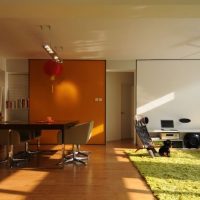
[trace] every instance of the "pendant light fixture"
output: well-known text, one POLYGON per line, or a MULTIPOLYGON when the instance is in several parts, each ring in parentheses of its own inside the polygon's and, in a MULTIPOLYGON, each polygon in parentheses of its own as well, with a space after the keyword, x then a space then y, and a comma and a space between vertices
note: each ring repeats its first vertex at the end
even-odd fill
MULTIPOLYGON (((58 63, 62 63, 63 61, 63 60, 60 56, 59 57, 57 53, 51 45, 51 38, 50 40, 51 30, 52 29, 51 25, 39 25, 40 28, 43 33, 44 36, 46 32, 46 42, 44 42, 42 46, 43 48, 54 61, 58 63)), ((62 45, 59 49, 63 50, 63 49, 62 45)))
POLYGON ((45 44, 41 46, 45 49, 45 50, 50 56, 54 61, 55 59, 55 62, 59 63, 63 63, 63 59, 59 57, 55 50, 48 44, 45 44))

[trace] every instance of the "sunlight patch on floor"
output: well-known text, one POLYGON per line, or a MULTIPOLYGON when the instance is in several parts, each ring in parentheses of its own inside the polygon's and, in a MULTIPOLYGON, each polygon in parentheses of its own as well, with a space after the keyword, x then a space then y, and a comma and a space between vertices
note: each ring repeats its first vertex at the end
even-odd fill
MULTIPOLYGON (((1 195, 5 194, 8 198, 8 194, 12 196, 15 196, 14 200, 15 199, 19 199, 21 200, 25 199, 26 195, 30 193, 39 185, 40 185, 43 180, 48 176, 49 172, 40 171, 26 170, 20 170, 15 172, 8 177, 1 181, 0 186, 0 194, 1 198, 0 199, 3 199, 3 196, 1 195), (13 181, 15 180, 19 180, 17 182, 13 181), (16 198, 17 195, 17 197, 21 197, 20 198, 16 198)), ((12 197, 9 198, 12 199, 14 198, 12 197)))
POLYGON ((129 162, 129 160, 124 152, 124 148, 114 148, 114 152, 116 156, 117 161, 122 162, 129 162))
POLYGON ((134 178, 123 178, 123 183, 126 189, 135 189, 139 190, 141 189, 141 185, 142 187, 146 186, 146 185, 142 179, 141 181, 141 177, 138 177, 134 178))
POLYGON ((123 178, 123 182, 124 186, 127 190, 127 193, 128 199, 132 200, 133 199, 149 199, 147 200, 152 199, 152 200, 155 198, 151 196, 153 195, 152 194, 145 182, 140 178, 142 177, 137 177, 133 178, 123 178))

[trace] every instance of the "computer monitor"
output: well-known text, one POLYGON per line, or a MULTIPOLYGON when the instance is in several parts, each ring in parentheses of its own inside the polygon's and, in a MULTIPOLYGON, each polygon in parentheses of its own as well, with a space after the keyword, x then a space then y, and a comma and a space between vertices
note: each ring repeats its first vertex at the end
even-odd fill
POLYGON ((172 120, 161 120, 161 128, 163 129, 167 129, 174 128, 174 121, 172 120))

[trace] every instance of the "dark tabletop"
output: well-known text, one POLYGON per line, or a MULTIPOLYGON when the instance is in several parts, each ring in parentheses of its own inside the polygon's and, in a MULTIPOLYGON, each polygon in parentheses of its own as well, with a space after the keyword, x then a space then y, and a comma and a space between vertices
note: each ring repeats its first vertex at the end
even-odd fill
POLYGON ((15 121, 10 121, 0 122, 0 129, 26 129, 43 130, 59 130, 57 129, 63 130, 64 128, 72 126, 78 123, 78 120, 67 120, 65 121, 55 121, 51 122, 43 121, 33 121, 29 122, 15 121))

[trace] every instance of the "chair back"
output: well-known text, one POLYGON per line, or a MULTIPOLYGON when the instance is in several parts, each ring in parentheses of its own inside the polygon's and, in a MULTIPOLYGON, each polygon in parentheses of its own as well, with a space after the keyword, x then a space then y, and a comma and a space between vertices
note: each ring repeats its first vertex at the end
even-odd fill
POLYGON ((15 132, 18 132, 20 138, 20 142, 27 142, 31 140, 32 138, 32 131, 28 130, 15 130, 15 132))
POLYGON ((145 147, 152 146, 152 140, 146 126, 146 122, 145 124, 144 122, 139 120, 140 121, 136 120, 135 123, 135 128, 136 132, 140 139, 140 140, 145 147))
POLYGON ((20 144, 20 137, 18 132, 11 130, 0 130, 0 145, 7 145, 20 144))
POLYGON ((90 139, 92 130, 94 125, 94 121, 90 121, 85 123, 80 123, 75 125, 70 128, 66 128, 64 131, 64 144, 86 144, 89 140, 90 139))
POLYGON ((10 143, 10 139, 9 130, 0 130, 0 145, 9 145, 10 143))

